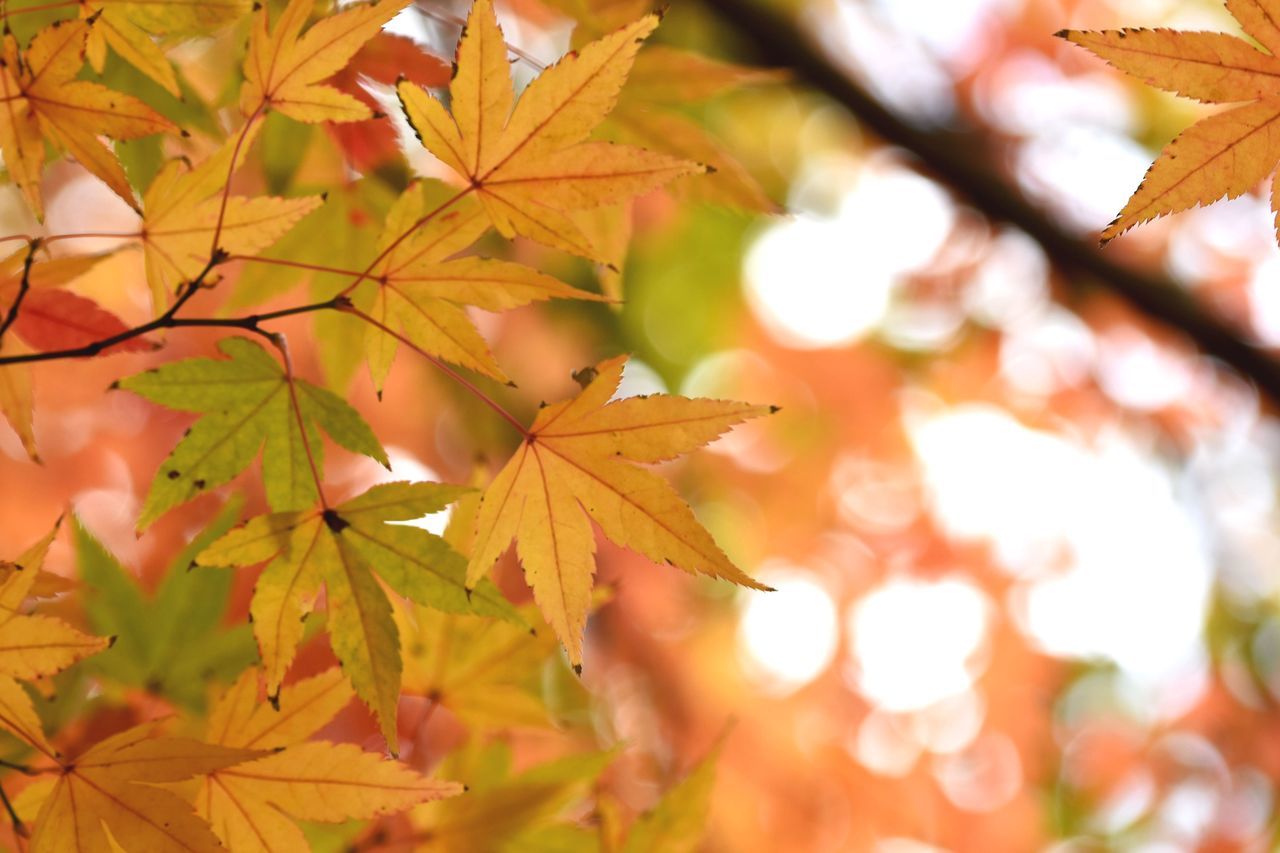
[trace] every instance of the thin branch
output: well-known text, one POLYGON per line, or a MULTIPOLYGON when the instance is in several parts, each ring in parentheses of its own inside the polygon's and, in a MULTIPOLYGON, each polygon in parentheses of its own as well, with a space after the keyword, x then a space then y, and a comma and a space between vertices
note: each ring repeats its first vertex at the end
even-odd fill
POLYGON ((35 254, 40 245, 39 240, 34 240, 29 243, 27 255, 24 259, 22 272, 18 291, 2 322, 0 322, 0 343, 2 343, 5 334, 17 319, 23 302, 30 289, 30 273, 34 260, 35 254))
POLYGON ((217 318, 211 317, 185 318, 172 316, 169 312, 147 323, 81 347, 47 352, 24 353, 0 357, 0 366, 15 364, 93 357, 118 344, 161 329, 178 328, 226 328, 239 329, 270 337, 270 333, 261 328, 262 323, 285 317, 327 310, 338 310, 348 302, 344 298, 336 297, 325 301, 233 318, 217 318))
POLYGON ((527 439, 531 437, 529 430, 509 412, 487 394, 441 359, 427 352, 404 336, 383 323, 347 302, 337 306, 337 310, 350 314, 377 328, 419 354, 452 379, 462 386, 505 420, 527 439))
POLYGON ((1051 215, 1031 201, 994 168, 989 144, 981 136, 917 128, 889 110, 825 56, 822 49, 789 18, 763 6, 760 0, 701 0, 716 15, 723 29, 736 35, 747 50, 749 62, 792 69, 798 78, 845 108, 865 128, 888 143, 905 149, 921 160, 920 170, 947 185, 993 220, 1009 223, 1028 234, 1062 270, 1082 277, 1119 298, 1147 317, 1190 338, 1206 354, 1224 362, 1255 384, 1272 403, 1280 406, 1280 363, 1270 353, 1243 340, 1242 330, 1170 279, 1125 267, 1060 227, 1051 215))

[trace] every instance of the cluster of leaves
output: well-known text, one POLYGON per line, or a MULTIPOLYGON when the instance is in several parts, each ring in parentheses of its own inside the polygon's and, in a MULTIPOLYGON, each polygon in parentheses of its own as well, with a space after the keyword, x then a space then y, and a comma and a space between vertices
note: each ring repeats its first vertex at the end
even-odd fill
POLYGON ((48 26, 6 29, 1 66, 0 154, 36 220, 44 219, 43 165, 64 151, 138 213, 137 231, 119 236, 141 251, 152 316, 135 326, 69 287, 107 256, 58 254, 58 242, 80 235, 8 236, 21 245, 0 266, 0 409, 36 464, 31 362, 156 351, 157 365, 112 386, 196 419, 155 474, 136 524, 140 532, 186 501, 225 487, 260 458, 267 512, 237 524, 244 503, 230 495, 220 516, 178 556, 152 596, 77 521, 72 525, 82 587, 41 570, 55 531, 2 570, 0 601, 0 726, 15 738, 11 765, 34 778, 5 806, 34 850, 301 850, 314 822, 337 823, 411 810, 397 832, 454 850, 536 844, 557 849, 684 849, 695 839, 710 787, 709 761, 649 815, 629 827, 618 806, 600 798, 598 832, 556 821, 566 803, 584 798, 612 755, 587 755, 513 774, 502 748, 479 738, 445 762, 444 775, 468 780, 472 792, 350 745, 312 739, 355 697, 370 709, 393 757, 398 751, 402 698, 418 694, 480 733, 553 722, 540 684, 563 652, 579 672, 595 574, 595 525, 613 542, 684 570, 763 589, 729 561, 668 481, 643 466, 682 456, 771 407, 664 395, 614 400, 627 358, 617 356, 578 373, 579 395, 544 407, 527 426, 481 390, 486 381, 511 382, 465 309, 502 311, 549 299, 617 301, 632 199, 664 186, 759 211, 771 205, 747 174, 680 106, 766 76, 667 48, 640 53, 660 19, 638 3, 569 9, 581 22, 576 49, 538 74, 517 99, 507 45, 490 0, 471 8, 452 68, 382 27, 409 4, 398 0, 319 11, 310 0, 270 4, 97 1, 32 6, 30 16, 57 16, 48 26), (361 361, 380 393, 401 348, 423 357, 495 411, 520 437, 510 461, 472 487, 396 480, 335 504, 325 495, 325 441, 391 467, 379 438, 343 395, 361 361), (183 711, 98 737, 65 735, 72 758, 55 748, 69 696, 101 703, 140 688, 183 711), (581 289, 530 266, 475 254, 491 229, 506 240, 521 237, 598 264, 604 294, 581 289), (225 105, 202 100, 171 59, 170 47, 194 35, 228 37, 243 53, 229 69, 225 105), (315 131, 329 134, 353 174, 378 175, 321 192, 297 192, 295 146, 315 131), (455 178, 414 181, 369 82, 390 86, 416 138, 455 178), (324 347, 325 381, 300 379, 275 320, 308 313, 324 347), (296 290, 309 275, 310 301, 248 315, 192 315, 197 294, 231 286, 224 308, 248 307, 296 290), (537 609, 515 607, 486 576, 514 540, 537 609), (301 679, 294 662, 318 623, 305 617, 323 603, 323 631, 340 666, 301 679), (217 357, 165 360, 165 343, 184 328, 225 329, 217 357), (234 570, 259 568, 246 626, 222 628, 234 570), (51 597, 81 610, 97 637, 27 609, 31 601, 51 597), (453 505, 453 524, 443 538, 406 523, 453 505), (270 194, 236 194, 255 150, 270 194), (378 211, 381 231, 357 225, 356 209, 378 211), (223 129, 220 107, 239 106, 231 128, 223 129), (639 85, 622 96, 633 68, 639 85), (234 261, 242 275, 218 277, 234 261))

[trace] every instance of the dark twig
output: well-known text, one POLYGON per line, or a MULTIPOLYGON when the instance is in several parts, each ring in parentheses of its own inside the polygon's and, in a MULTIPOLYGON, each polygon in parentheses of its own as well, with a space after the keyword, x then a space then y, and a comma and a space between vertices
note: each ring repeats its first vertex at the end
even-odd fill
POLYGON ((28 831, 25 825, 16 812, 7 794, 1 786, 0 788, 0 800, 12 823, 15 835, 20 838, 24 838, 28 836, 28 831))
POLYGON ((2 343, 5 334, 17 319, 23 302, 30 289, 30 273, 33 263, 35 254, 40 245, 39 240, 33 240, 29 243, 27 255, 24 260, 22 273, 18 291, 2 322, 0 322, 0 343, 2 343))
POLYGON ((1035 240, 1059 267, 1115 295, 1146 316, 1189 337, 1205 354, 1223 361, 1252 382, 1275 404, 1280 405, 1280 363, 1270 353, 1243 340, 1241 329, 1168 278, 1141 272, 1113 261, 1100 250, 1063 230, 1046 211, 1034 204, 993 168, 988 144, 971 134, 919 129, 895 115, 825 56, 822 50, 792 20, 754 0, 703 0, 725 29, 738 36, 750 55, 748 61, 791 69, 799 79, 845 108, 862 126, 887 143, 906 149, 921 161, 920 170, 947 185, 990 218, 1014 225, 1035 240))
POLYGON ((24 353, 0 357, 0 366, 12 364, 92 357, 116 345, 161 329, 194 327, 240 329, 271 338, 270 334, 261 328, 262 323, 290 316, 340 308, 349 303, 345 298, 337 297, 319 302, 234 318, 185 318, 175 316, 177 310, 203 286, 198 278, 185 288, 183 294, 166 313, 149 322, 81 347, 47 352, 24 353))

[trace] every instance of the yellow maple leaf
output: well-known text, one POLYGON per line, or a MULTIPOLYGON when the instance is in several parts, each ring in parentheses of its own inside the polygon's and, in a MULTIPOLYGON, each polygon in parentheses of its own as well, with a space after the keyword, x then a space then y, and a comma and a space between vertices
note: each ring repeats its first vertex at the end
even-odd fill
MULTIPOLYGON (((534 633, 516 624, 473 616, 449 614, 420 607, 397 606, 394 613, 402 640, 404 665, 403 689, 438 702, 472 727, 499 728, 512 726, 545 727, 551 725, 552 719, 541 697, 543 666, 555 653, 555 638, 548 632, 534 633)), ((536 622, 536 614, 522 607, 527 621, 536 622)))
POLYGON ((415 347, 503 382, 508 380, 462 306, 471 305, 490 311, 500 311, 551 298, 602 300, 601 296, 577 289, 525 265, 478 257, 450 258, 473 244, 490 226, 479 204, 469 198, 452 202, 448 211, 431 218, 421 228, 414 225, 449 199, 430 183, 407 189, 390 211, 377 249, 386 251, 353 296, 354 302, 382 325, 366 327, 366 350, 375 386, 382 388, 399 343, 384 327, 398 332, 415 347))
POLYGON ((196 277, 209 260, 212 235, 218 230, 218 248, 230 255, 254 253, 276 241, 306 215, 324 203, 321 195, 293 198, 228 196, 223 200, 223 191, 233 171, 242 163, 262 125, 258 122, 246 128, 240 139, 232 139, 200 164, 189 170, 178 160, 169 160, 152 182, 144 197, 144 221, 140 236, 143 244, 146 272, 156 313, 164 310, 180 284, 196 277))
POLYGON ((262 751, 207 744, 196 740, 159 735, 159 724, 152 721, 104 739, 73 759, 59 762, 58 774, 39 809, 31 842, 31 853, 61 853, 72 849, 81 853, 110 853, 116 849, 162 853, 182 851, 216 851, 223 849, 207 823, 179 796, 154 784, 185 780, 262 756, 262 751))
POLYGON ((202 0, 198 2, 184 2, 180 0, 146 0, 139 2, 124 0, 85 0, 80 7, 81 17, 96 19, 96 25, 90 31, 86 47, 86 55, 91 66, 99 75, 104 70, 107 47, 176 97, 182 97, 176 75, 162 47, 154 37, 172 34, 188 36, 206 33, 233 22, 250 9, 250 0, 202 0))
POLYGON ((541 409, 521 446, 485 491, 476 519, 467 584, 479 582, 515 538, 518 554, 538 606, 568 652, 570 662, 580 670, 583 633, 593 585, 595 544, 592 521, 615 543, 690 572, 711 575, 758 589, 768 589, 736 568, 696 519, 691 509, 662 477, 629 463, 655 463, 675 458, 711 441, 736 424, 771 412, 771 407, 736 402, 657 395, 609 401, 619 387, 626 356, 609 359, 587 373, 594 377, 577 397, 541 409))
POLYGON ((330 823, 369 819, 462 792, 457 783, 428 779, 404 765, 349 745, 306 741, 332 718, 354 695, 341 672, 335 668, 285 687, 278 696, 278 709, 258 700, 259 671, 248 669, 215 705, 210 715, 208 741, 230 747, 276 750, 269 756, 212 772, 202 779, 196 807, 228 849, 236 851, 288 851, 309 849, 295 819, 330 823))
MULTIPOLYGON (((1166 29, 1127 29, 1112 31, 1062 31, 1057 35, 1089 50, 1117 68, 1169 92, 1209 103, 1241 104, 1196 122, 1165 147, 1117 218, 1100 235, 1104 244, 1135 226, 1167 214, 1183 211, 1249 192, 1273 171, 1280 158, 1280 98, 1274 93, 1280 76, 1280 4, 1272 0, 1228 0, 1227 6, 1247 32, 1271 52, 1262 52, 1245 40, 1224 33, 1175 31, 1166 29)), ((1272 208, 1276 215, 1277 237, 1280 241, 1280 175, 1272 185, 1272 208)))
POLYGON ((44 139, 68 152, 136 210, 138 206, 119 160, 98 137, 126 140, 163 132, 179 132, 177 127, 136 98, 94 83, 75 79, 83 64, 90 23, 84 20, 59 21, 40 31, 22 53, 13 34, 4 35, 3 63, 0 67, 0 94, 6 105, 0 112, 0 149, 11 177, 21 189, 37 218, 44 218, 40 182, 45 153, 44 139))
POLYGON ((112 640, 85 634, 60 619, 25 612, 24 605, 32 597, 42 574, 41 569, 45 554, 57 531, 56 525, 47 535, 25 552, 1 575, 0 586, 0 675, 26 680, 52 675, 80 660, 108 647, 112 640))
POLYGON ((333 648, 358 696, 374 712, 392 753, 397 750, 396 716, 402 673, 399 638, 390 602, 378 578, 409 599, 445 611, 475 613, 521 621, 496 588, 490 583, 468 596, 464 584, 465 563, 443 540, 421 529, 394 523, 437 512, 466 490, 438 484, 397 482, 379 485, 335 507, 258 516, 220 538, 197 556, 197 563, 206 566, 244 566, 270 561, 256 583, 250 610, 263 663, 269 697, 276 697, 303 635, 303 620, 310 611, 322 585, 327 593, 328 627, 333 648))
MULTIPOLYGON (((40 459, 35 437, 33 413, 34 405, 34 394, 30 368, 22 364, 0 366, 0 412, 18 437, 29 458, 37 463, 40 459)), ((0 340, 0 356, 15 355, 22 351, 13 340, 0 340)))
POLYGON ((660 22, 657 15, 646 16, 566 56, 545 70, 527 87, 515 105, 505 42, 490 0, 477 0, 471 10, 455 59, 456 73, 450 85, 451 113, 423 89, 405 80, 396 88, 408 120, 427 149, 468 183, 468 193, 475 193, 495 227, 508 239, 517 234, 584 257, 603 260, 567 213, 626 200, 680 176, 705 171, 702 165, 630 146, 587 141, 590 132, 611 112, 642 43, 660 22))
POLYGON ((409 0, 382 0, 378 3, 352 6, 339 14, 324 18, 302 35, 302 29, 314 7, 312 0, 291 0, 272 29, 269 25, 267 9, 264 5, 254 23, 244 66, 245 79, 240 98, 241 108, 246 115, 255 115, 261 107, 275 109, 295 120, 312 123, 324 121, 350 122, 372 118, 369 107, 353 96, 321 83, 342 69, 361 46, 408 4, 409 0))

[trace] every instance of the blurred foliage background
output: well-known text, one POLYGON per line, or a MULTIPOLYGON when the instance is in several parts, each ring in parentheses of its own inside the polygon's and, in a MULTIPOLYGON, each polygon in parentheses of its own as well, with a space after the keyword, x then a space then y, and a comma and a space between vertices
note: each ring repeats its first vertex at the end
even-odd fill
MULTIPOLYGON (((557 756, 604 750, 611 770, 550 804, 581 826, 648 809, 724 736, 707 823, 707 849, 733 851, 1269 850, 1274 845, 1280 758, 1280 527, 1276 499, 1280 439, 1273 401, 1163 318, 1140 309, 1031 233, 1048 227, 1071 237, 1081 258, 1136 185, 1157 149, 1205 109, 1124 78, 1052 35, 1057 29, 1140 26, 1239 31, 1217 0, 752 0, 790 25, 762 40, 727 3, 678 0, 656 41, 745 65, 800 50, 835 70, 900 117, 915 139, 943 141, 999 194, 1030 199, 1041 221, 1026 229, 953 187, 926 156, 888 144, 855 112, 818 91, 805 68, 776 68, 668 109, 732 157, 714 184, 652 195, 609 222, 631 224, 633 243, 611 271, 521 245, 540 265, 583 287, 622 288, 622 308, 560 304, 481 318, 499 359, 521 383, 500 396, 520 413, 573 392, 571 371, 620 350, 633 351, 625 392, 667 391, 777 403, 780 415, 745 427, 669 472, 735 561, 779 590, 766 596, 687 576, 601 543, 601 576, 611 590, 592 619, 581 685, 553 658, 532 687, 550 705, 554 727, 505 726, 491 742, 469 741, 451 711, 425 715, 421 698, 406 697, 401 712, 406 761, 450 775, 501 778, 557 756)), ((216 517, 226 497, 201 499, 139 538, 132 531, 142 490, 185 423, 104 388, 135 355, 82 365, 73 384, 40 367, 37 429, 45 465, 30 467, 15 436, 0 427, 0 536, 17 549, 69 505, 149 591, 187 540, 216 517)), ((1266 200, 1250 196, 1147 225, 1107 248, 1109 262, 1153 278, 1265 356, 1280 345, 1280 254, 1266 200)), ((299 363, 346 389, 392 451, 396 475, 465 482, 505 459, 514 436, 424 364, 401 359, 380 403, 363 376, 342 375, 343 330, 321 328, 299 363)), ((347 182, 301 236, 351 267, 407 173, 384 167, 359 178, 327 131, 281 123, 255 151, 272 192, 347 182)), ((571 14, 604 27, 648 4, 518 0, 499 10, 525 79, 571 45, 571 14)), ((129 211, 79 170, 62 163, 52 174, 49 231, 98 230, 129 211)), ((250 578, 201 598, 227 602, 222 640, 188 644, 214 681, 237 670, 250 578)), ((204 700, 149 682, 145 670, 102 659, 119 686, 96 701, 103 715, 204 700)), ((427 3, 392 29, 449 57, 465 4, 427 3)), ((140 270, 137 254, 117 254, 80 286, 125 317, 145 314, 112 281, 140 270)), ((259 303, 302 281, 254 271, 232 275, 233 304, 259 303)), ((186 81, 210 105, 220 98, 194 47, 186 81)), ((352 493, 380 476, 370 465, 350 463, 332 478, 352 493)), ((27 228, 15 191, 3 188, 5 234, 27 228)), ((334 731, 373 739, 371 723, 351 708, 334 731)), ((175 336, 166 358, 207 349, 211 336, 175 336)), ((631 107, 652 134, 660 93, 631 107)), ((76 555, 60 540, 50 565, 73 575, 76 555)), ((511 595, 525 598, 515 565, 501 572, 511 595)), ((308 647, 313 670, 329 659, 320 638, 308 647)), ((413 154, 408 169, 429 176, 437 166, 413 154)), ((596 765, 561 771, 574 781, 600 771, 596 765)), ((635 137, 623 114, 609 132, 635 137)))

